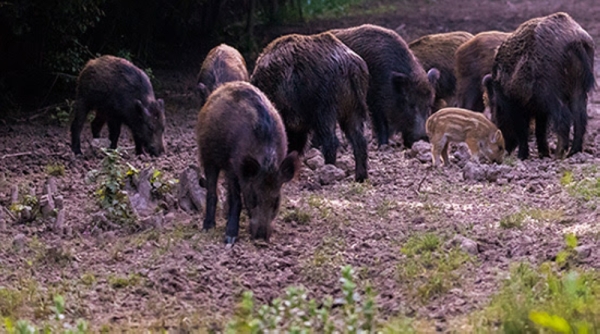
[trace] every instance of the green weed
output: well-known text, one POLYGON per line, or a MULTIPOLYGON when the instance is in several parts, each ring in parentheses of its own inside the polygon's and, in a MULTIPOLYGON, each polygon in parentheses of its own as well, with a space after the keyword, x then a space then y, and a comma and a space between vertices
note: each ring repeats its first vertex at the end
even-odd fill
POLYGON ((354 271, 350 266, 344 266, 342 270, 342 276, 340 280, 342 296, 337 299, 327 297, 320 301, 309 299, 306 289, 302 287, 289 287, 282 298, 275 299, 272 303, 258 307, 255 303, 252 292, 248 291, 244 293, 233 319, 227 324, 226 333, 255 333, 274 332, 297 333, 374 333, 378 325, 376 321, 377 308, 374 299, 374 295, 370 285, 366 287, 364 297, 359 294, 354 271), (339 307, 334 308, 334 304, 339 307))
POLYGON ((288 209, 283 212, 282 216, 282 220, 287 223, 296 222, 301 225, 308 225, 311 220, 311 214, 305 211, 301 208, 293 207, 295 208, 288 209))
POLYGON ((401 249, 401 253, 405 255, 406 260, 397 265, 398 279, 404 283, 412 286, 412 291, 417 291, 416 296, 424 303, 436 296, 442 295, 455 286, 460 286, 459 277, 457 270, 465 263, 471 261, 471 257, 465 252, 455 247, 448 250, 442 248, 442 239, 437 235, 430 233, 425 233, 410 237, 401 249))

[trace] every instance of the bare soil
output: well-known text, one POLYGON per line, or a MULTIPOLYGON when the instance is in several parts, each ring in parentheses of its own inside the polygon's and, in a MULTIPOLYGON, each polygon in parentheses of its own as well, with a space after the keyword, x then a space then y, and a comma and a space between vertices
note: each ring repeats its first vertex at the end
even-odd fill
MULTIPOLYGON (((243 217, 240 241, 230 250, 223 246, 225 218, 220 214, 216 229, 207 233, 198 229, 204 214, 190 214, 171 206, 157 214, 163 217, 137 232, 99 228, 93 216, 99 209, 94 192, 99 185, 85 183, 87 172, 100 168, 101 155, 92 153, 90 127, 85 127, 82 140, 83 157, 76 157, 70 152, 68 127, 62 127, 46 117, 0 125, 0 206, 9 207, 12 185, 41 193, 48 176, 47 165, 64 164, 65 174, 56 178, 57 193, 64 197, 65 225, 57 229, 50 220, 39 219, 29 223, 14 223, 6 213, 0 219, 0 271, 0 287, 28 292, 16 315, 32 319, 46 319, 52 295, 59 292, 66 298, 69 317, 87 319, 93 328, 151 328, 190 329, 211 327, 219 332, 224 321, 230 317, 243 291, 250 289, 261 303, 280 296, 288 285, 304 285, 314 297, 339 294, 339 266, 349 264, 357 268, 361 282, 372 282, 383 318, 404 315, 430 320, 441 331, 457 329, 471 311, 483 308, 500 285, 511 264, 523 261, 535 264, 551 260, 564 246, 564 233, 577 233, 580 245, 591 246, 591 254, 580 258, 580 265, 600 269, 597 198, 585 201, 559 182, 566 171, 572 171, 575 181, 588 176, 598 177, 597 167, 600 160, 600 97, 595 90, 588 102, 589 123, 583 152, 565 160, 538 159, 532 142, 532 158, 522 162, 513 157, 500 166, 475 165, 476 169, 492 171, 481 180, 465 180, 463 173, 473 164, 467 164, 459 146, 449 168, 432 169, 430 161, 421 161, 398 143, 379 150, 369 134, 369 183, 353 183, 353 163, 347 143, 339 153, 339 166, 347 172, 344 180, 321 186, 318 175, 304 164, 298 178, 284 186, 284 198, 270 243, 251 241, 246 230, 247 222, 243 217), (407 258, 399 250, 409 237, 429 232, 437 234, 446 242, 460 235, 478 243, 473 259, 460 268, 450 290, 423 301, 410 283, 400 279, 397 271, 407 258), (527 213, 522 227, 501 227, 500 221, 517 213, 527 213), (124 287, 114 283, 116 278, 129 278, 124 287)), ((395 2, 364 5, 365 14, 260 30, 260 46, 282 33, 315 33, 327 29, 370 23, 397 29, 408 42, 424 34, 461 30, 476 33, 491 29, 510 31, 529 18, 565 10, 598 41, 600 36, 600 1, 556 1, 439 0, 395 2)), ((191 90, 196 70, 154 70, 158 83, 157 96, 165 98, 167 113, 167 154, 159 158, 135 157, 132 140, 124 130, 119 145, 126 147, 125 161, 140 169, 149 165, 163 172, 166 178, 175 178, 198 158, 194 130, 198 108, 191 90)))

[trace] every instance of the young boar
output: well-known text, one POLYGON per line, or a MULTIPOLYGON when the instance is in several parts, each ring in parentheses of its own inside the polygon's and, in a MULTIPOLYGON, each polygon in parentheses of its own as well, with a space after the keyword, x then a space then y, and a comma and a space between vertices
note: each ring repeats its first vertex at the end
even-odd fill
POLYGON ((351 49, 364 59, 368 67, 369 77, 367 104, 370 112, 374 131, 379 145, 388 144, 389 137, 399 130, 402 134, 404 146, 410 148, 415 141, 427 138, 425 131, 425 122, 431 112, 434 100, 434 86, 439 77, 439 70, 431 69, 426 73, 404 41, 397 33, 392 30, 373 25, 366 24, 356 27, 330 31, 351 49))
POLYGON ((284 122, 288 138, 288 152, 294 151, 303 152, 307 142, 309 133, 313 135, 313 143, 320 145, 326 164, 335 164, 337 150, 339 143, 335 133, 337 121, 352 147, 355 160, 355 181, 362 182, 368 177, 367 166, 367 142, 363 134, 363 124, 367 118, 368 110, 366 103, 366 97, 368 86, 368 70, 364 60, 328 32, 316 35, 307 36, 293 34, 280 37, 267 45, 257 60, 250 82, 263 91, 275 105, 284 122))
POLYGON ((529 155, 528 139, 530 119, 535 119, 535 132, 539 157, 550 156, 547 140, 547 127, 552 125, 558 137, 556 156, 562 158, 569 148, 570 125, 574 125, 573 140, 569 155, 581 152, 587 123, 587 102, 588 94, 595 84, 594 73, 594 43, 589 34, 566 13, 556 13, 548 16, 532 19, 522 24, 502 43, 497 52, 491 75, 486 75, 483 80, 488 97, 493 120, 502 132, 506 142, 507 152, 511 152, 518 146, 518 158, 527 159, 529 155))
POLYGON ((249 81, 249 77, 245 60, 238 50, 226 44, 221 44, 210 50, 202 64, 200 71, 197 78, 197 84, 202 106, 209 95, 219 86, 224 83, 234 81, 249 81))
POLYGON ((71 149, 76 154, 81 154, 80 141, 80 136, 88 113, 92 110, 96 110, 96 115, 92 125, 92 136, 97 139, 104 124, 108 123, 110 143, 110 148, 116 149, 122 123, 130 128, 135 144, 135 151, 138 155, 144 152, 157 157, 165 151, 163 135, 165 124, 165 118, 164 103, 162 99, 156 100, 150 80, 145 73, 127 60, 112 56, 107 55, 88 61, 78 77, 75 106, 75 117, 71 125, 71 149))
POLYGON ((199 159, 205 174, 207 192, 206 203, 206 215, 202 226, 206 230, 215 227, 215 215, 217 200, 217 183, 220 172, 224 170, 227 180, 228 193, 227 198, 229 208, 226 231, 226 244, 234 244, 238 236, 240 212, 242 208, 242 196, 250 221, 250 233, 253 238, 269 239, 272 232, 271 224, 278 211, 282 185, 292 179, 298 167, 298 152, 292 152, 286 156, 287 138, 282 120, 272 104, 260 90, 246 82, 237 81, 223 84, 210 95, 205 104, 199 112, 196 133, 199 152, 199 159))
POLYGON ((485 106, 483 98, 483 91, 482 80, 485 75, 491 72, 495 56, 498 48, 501 44, 511 33, 496 31, 486 31, 478 34, 468 41, 463 44, 457 49, 455 54, 456 84, 456 93, 457 107, 480 112, 484 112, 485 106))
POLYGON ((465 142, 470 150, 472 158, 477 158, 481 155, 494 162, 502 162, 504 151, 504 140, 501 131, 481 113, 459 108, 443 108, 431 116, 426 123, 426 130, 432 145, 432 160, 433 166, 438 166, 440 162, 440 154, 445 167, 449 164, 448 152, 449 142, 465 142))
POLYGON ((472 34, 462 31, 425 35, 409 43, 409 47, 426 71, 432 68, 439 70, 440 74, 435 86, 435 99, 433 112, 446 106, 453 106, 455 103, 456 79, 455 72, 455 52, 462 44, 473 38, 472 34))

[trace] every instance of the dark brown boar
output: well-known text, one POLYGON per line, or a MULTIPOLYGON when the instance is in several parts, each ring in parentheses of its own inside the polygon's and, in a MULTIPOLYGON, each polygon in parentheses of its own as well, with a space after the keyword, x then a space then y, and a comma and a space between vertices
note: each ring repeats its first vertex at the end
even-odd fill
POLYGON ((435 68, 426 73, 404 41, 397 33, 392 30, 373 25, 366 24, 356 27, 330 31, 351 49, 363 58, 368 67, 369 75, 369 84, 367 96, 367 101, 375 134, 379 145, 388 144, 389 137, 398 131, 402 132, 405 147, 411 147, 414 142, 426 138, 425 123, 432 110, 434 95, 433 87, 439 76, 439 71, 435 68))
POLYGON ((77 79, 77 88, 75 106, 75 117, 71 125, 71 148, 74 153, 81 154, 80 141, 80 135, 88 113, 92 110, 96 110, 96 116, 92 123, 92 136, 97 139, 104 124, 108 123, 110 143, 110 148, 115 149, 119 138, 122 123, 130 128, 135 144, 136 154, 147 153, 157 157, 165 151, 163 135, 165 124, 165 118, 164 103, 162 99, 156 100, 150 80, 145 73, 127 60, 112 56, 107 55, 88 61, 77 79))
POLYGON ((451 106, 455 105, 456 80, 455 69, 455 52, 462 44, 473 38, 473 34, 463 31, 425 35, 409 43, 409 47, 426 71, 435 68, 441 73, 435 85, 435 99, 433 112, 446 106, 451 106))
POLYGON ((227 82, 236 81, 249 81, 249 76, 245 60, 238 50, 226 44, 220 44, 209 51, 203 62, 197 78, 197 83, 201 101, 201 105, 203 105, 207 97, 220 85, 227 82))
POLYGON ((588 93, 595 86, 594 71, 594 42, 588 33, 566 13, 556 13, 548 16, 532 19, 524 23, 502 43, 497 52, 491 75, 486 75, 483 80, 488 96, 493 120, 502 132, 506 142, 506 148, 509 153, 518 146, 518 158, 525 159, 529 156, 528 139, 529 120, 535 118, 535 131, 539 157, 549 156, 547 137, 547 127, 552 125, 558 136, 556 155, 561 158, 568 150, 570 128, 573 124, 573 140, 569 155, 581 152, 587 123, 587 101, 588 93))
POLYGON ((486 74, 491 73, 494 60, 497 50, 500 45, 511 33, 496 31, 486 31, 478 34, 458 48, 455 54, 456 68, 456 99, 458 107, 480 112, 484 112, 485 106, 483 98, 483 92, 482 79, 486 74))
POLYGON ((267 45, 257 60, 250 81, 263 91, 274 104, 281 115, 285 125, 288 138, 288 152, 294 151, 303 152, 311 132, 315 141, 320 145, 327 164, 334 164, 339 143, 335 133, 336 121, 348 139, 353 149, 355 161, 355 179, 361 183, 368 177, 367 166, 367 143, 363 133, 363 125, 368 113, 366 98, 368 83, 368 70, 364 61, 355 53, 328 32, 323 34, 308 36, 292 34, 280 37, 267 45))
POLYGON ((277 214, 280 202, 282 184, 291 180, 298 168, 298 152, 292 152, 286 156, 287 138, 282 120, 272 104, 260 90, 246 82, 238 81, 222 84, 209 97, 199 113, 196 130, 196 134, 199 151, 199 159, 205 174, 207 190, 206 211, 203 227, 206 231, 215 226, 215 215, 217 200, 217 183, 220 171, 224 171, 227 179, 228 194, 227 199, 229 208, 226 231, 226 243, 233 244, 238 236, 240 214, 242 207, 241 195, 250 219, 250 233, 253 238, 262 238, 268 241, 272 231, 271 223, 277 214))

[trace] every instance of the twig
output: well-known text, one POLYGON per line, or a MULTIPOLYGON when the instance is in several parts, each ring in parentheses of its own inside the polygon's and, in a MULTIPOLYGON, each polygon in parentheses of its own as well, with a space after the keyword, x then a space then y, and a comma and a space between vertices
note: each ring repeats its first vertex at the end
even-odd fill
POLYGON ((418 184, 417 189, 415 191, 417 194, 418 195, 420 194, 420 190, 421 186, 429 174, 429 173, 431 169, 432 168, 428 168, 425 174, 418 184))
POLYGON ((24 156, 33 154, 33 151, 30 151, 26 152, 22 152, 10 154, 6 154, 1 157, 0 156, 0 160, 7 158, 12 157, 24 156))

